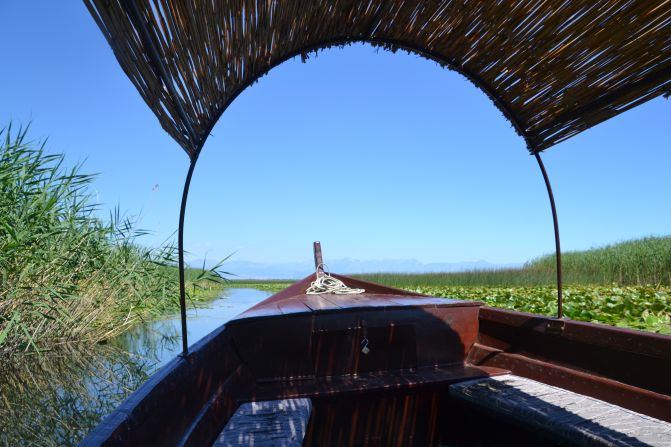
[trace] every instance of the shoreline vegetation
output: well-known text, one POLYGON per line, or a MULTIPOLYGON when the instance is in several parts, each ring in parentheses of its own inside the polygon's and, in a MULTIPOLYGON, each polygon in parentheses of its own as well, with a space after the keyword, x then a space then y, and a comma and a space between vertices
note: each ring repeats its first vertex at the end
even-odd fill
MULTIPOLYGON (((671 236, 661 236, 636 239, 580 251, 568 251, 562 253, 562 267, 564 284, 585 286, 598 285, 644 286, 658 287, 663 286, 671 286, 671 236)), ((433 286, 519 286, 524 287, 551 286, 556 284, 555 255, 551 254, 534 259, 517 268, 464 271, 460 272, 416 274, 388 273, 353 275, 359 278, 399 288, 433 286)))
MULTIPOLYGON (((72 343, 95 344, 107 341, 142 321, 174 314, 180 310, 176 263, 177 248, 170 242, 156 248, 146 248, 137 241, 148 232, 136 228, 136 222, 114 210, 106 221, 99 218, 99 206, 93 199, 90 188, 95 175, 81 173, 81 165, 64 168, 64 154, 46 153, 44 142, 27 141, 27 127, 13 133, 11 125, 0 132, 0 357, 22 352, 42 352, 72 343)), ((220 277, 215 270, 187 269, 188 302, 194 306, 211 299, 221 290, 220 277)))
MULTIPOLYGON (((0 333, 0 357, 26 352, 43 352, 71 344, 93 345, 106 342, 141 322, 176 315, 179 310, 179 299, 176 245, 168 242, 157 248, 147 248, 137 241, 148 232, 137 228, 137 222, 115 209, 106 220, 99 218, 100 207, 89 192, 95 175, 81 173, 81 165, 64 168, 65 155, 45 152, 44 142, 27 141, 27 128, 12 132, 11 125, 0 131, 0 333)), ((671 236, 638 239, 589 250, 564 253, 565 314, 569 318, 641 329, 671 334, 671 236)), ((531 261, 520 268, 425 274, 384 273, 354 275, 361 279, 431 295, 484 301, 487 305, 548 315, 555 314, 556 298, 554 256, 550 254, 531 261)), ((187 268, 187 304, 197 307, 211 301, 226 287, 248 287, 275 292, 291 284, 293 280, 225 280, 218 272, 221 262, 210 270, 187 268)))

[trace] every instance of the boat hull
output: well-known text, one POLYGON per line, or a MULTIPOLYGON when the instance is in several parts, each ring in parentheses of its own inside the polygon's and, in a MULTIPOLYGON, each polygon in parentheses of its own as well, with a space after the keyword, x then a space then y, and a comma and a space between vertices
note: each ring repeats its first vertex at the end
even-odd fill
POLYGON ((307 397, 313 400, 313 410, 304 445, 434 445, 445 440, 445 418, 482 417, 449 399, 446 387, 457 382, 510 373, 593 397, 663 420, 671 422, 671 391, 668 377, 671 370, 671 337, 595 324, 568 321, 486 307, 479 303, 422 296, 340 276, 352 286, 366 288, 368 297, 305 296, 310 277, 257 305, 196 343, 188 356, 175 358, 146 382, 82 442, 82 446, 117 445, 211 445, 241 402, 307 397), (361 352, 364 338, 370 348, 368 355, 361 352))

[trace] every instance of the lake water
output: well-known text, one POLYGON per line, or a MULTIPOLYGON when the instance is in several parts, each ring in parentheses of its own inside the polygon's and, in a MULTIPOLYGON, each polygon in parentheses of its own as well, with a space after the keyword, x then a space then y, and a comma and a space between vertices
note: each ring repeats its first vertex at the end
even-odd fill
MULTIPOLYGON (((181 333, 181 322, 179 316, 173 318, 152 322, 148 324, 139 326, 117 338, 113 344, 132 354, 139 356, 152 363, 151 372, 155 371, 176 356, 182 352, 181 333)), ((187 311, 187 333, 190 346, 192 345, 215 329, 244 311, 268 297, 270 293, 254 289, 238 289, 232 288, 225 290, 221 296, 208 304, 206 308, 191 309, 187 311)))
MULTIPOLYGON (((0 366, 0 446, 65 446, 76 445, 90 430, 163 365, 181 352, 180 318, 176 317, 143 324, 124 334, 109 344, 84 352, 70 349, 54 354, 31 356, 18 364, 0 366)), ((189 345, 193 344, 215 329, 250 307, 268 297, 270 293, 253 289, 226 289, 220 297, 210 302, 206 308, 192 309, 187 312, 189 345)))

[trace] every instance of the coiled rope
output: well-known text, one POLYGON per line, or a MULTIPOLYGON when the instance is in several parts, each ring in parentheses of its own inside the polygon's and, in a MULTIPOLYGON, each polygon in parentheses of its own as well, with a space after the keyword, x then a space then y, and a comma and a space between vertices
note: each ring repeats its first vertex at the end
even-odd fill
POLYGON ((332 277, 329 273, 324 270, 325 265, 321 264, 317 267, 316 278, 311 284, 309 288, 307 289, 306 294, 320 294, 324 293, 333 294, 360 294, 365 292, 365 289, 351 288, 346 286, 343 282, 336 278, 332 277), (321 272, 319 267, 322 267, 321 272))

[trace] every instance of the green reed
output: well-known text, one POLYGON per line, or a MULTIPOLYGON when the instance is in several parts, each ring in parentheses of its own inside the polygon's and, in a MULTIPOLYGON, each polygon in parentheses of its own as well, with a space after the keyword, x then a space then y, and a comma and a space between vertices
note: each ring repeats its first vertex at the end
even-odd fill
MULTIPOLYGON (((26 128, 13 132, 11 125, 0 132, 0 356, 17 352, 46 350, 70 342, 94 343, 112 338, 143 319, 175 312, 179 308, 175 244, 167 243, 157 248, 145 248, 137 242, 147 232, 137 228, 135 221, 114 210, 105 221, 98 217, 99 208, 89 191, 95 175, 82 173, 80 164, 66 169, 63 155, 45 152, 44 142, 28 141, 26 128)), ((215 271, 190 272, 189 298, 192 303, 204 299, 211 284, 219 279, 215 271)))
MULTIPOLYGON (((646 285, 671 286, 671 235, 662 237, 647 237, 583 251, 562 252, 562 265, 565 284, 582 285, 623 285, 642 286, 646 285)), ((537 286, 552 285, 556 283, 555 255, 548 255, 530 261, 520 268, 492 269, 476 270, 460 272, 413 274, 399 273, 378 273, 354 275, 363 279, 395 287, 450 286, 537 286)))

